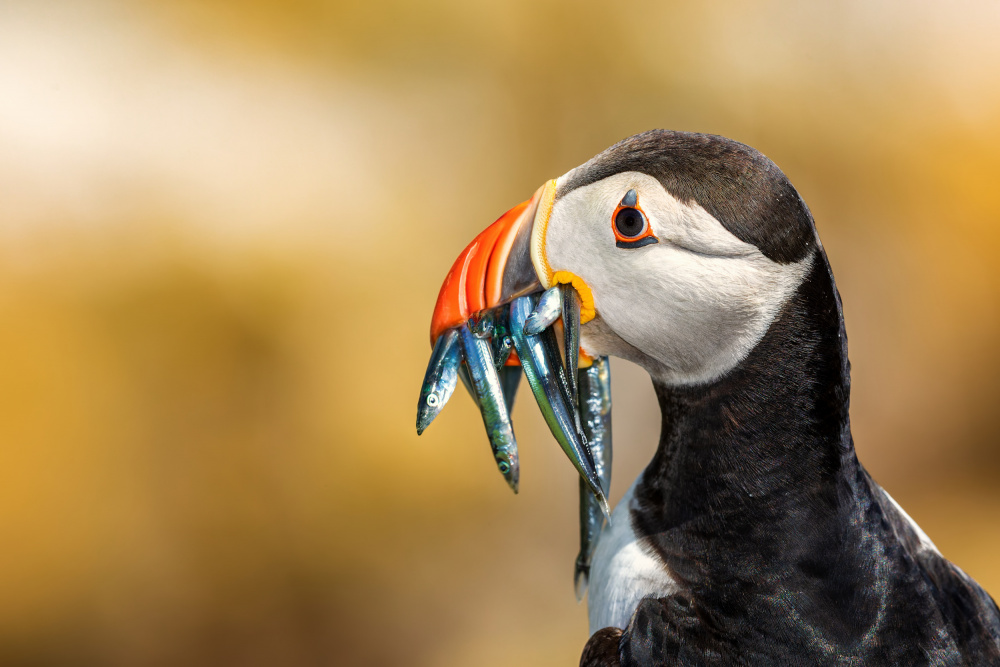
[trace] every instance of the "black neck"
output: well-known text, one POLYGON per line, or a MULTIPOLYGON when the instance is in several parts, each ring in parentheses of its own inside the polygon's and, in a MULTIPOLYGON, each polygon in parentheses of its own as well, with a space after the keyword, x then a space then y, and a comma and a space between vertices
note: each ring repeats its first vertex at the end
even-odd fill
MULTIPOLYGON (((861 474, 853 450, 848 413, 850 377, 840 300, 825 255, 819 249, 807 278, 779 314, 760 343, 740 365, 720 379, 705 386, 678 388, 654 384, 661 408, 663 424, 659 448, 636 489, 633 522, 639 534, 647 535, 680 577, 703 578, 711 553, 724 554, 728 568, 758 567, 770 553, 788 543, 786 532, 817 536, 817 542, 827 542, 830 531, 816 529, 825 522, 835 523, 843 516, 844 480, 855 480, 861 474)), ((805 549, 826 547, 801 539, 796 542, 805 549)))

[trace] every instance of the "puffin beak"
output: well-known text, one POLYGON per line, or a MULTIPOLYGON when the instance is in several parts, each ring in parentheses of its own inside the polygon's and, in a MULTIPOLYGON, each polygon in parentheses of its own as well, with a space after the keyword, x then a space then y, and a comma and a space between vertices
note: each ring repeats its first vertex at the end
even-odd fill
MULTIPOLYGON (((448 354, 457 341, 463 355, 458 373, 480 408, 497 466, 511 487, 517 492, 519 473, 516 443, 510 423, 509 407, 513 401, 521 366, 549 428, 606 514, 608 510, 604 491, 581 426, 577 395, 576 363, 570 364, 574 378, 568 378, 552 328, 524 326, 539 304, 536 295, 549 285, 551 276, 540 277, 535 268, 551 273, 539 250, 554 200, 556 184, 554 180, 540 187, 530 199, 512 208, 483 231, 462 252, 449 271, 440 290, 431 323, 430 339, 434 350, 418 404, 417 429, 421 433, 439 413, 455 384, 442 384, 442 378, 450 377, 446 364, 455 358, 448 354)), ((557 313, 563 287, 555 285, 541 307, 550 311, 554 296, 557 313)), ((550 326, 555 318, 538 314, 533 321, 543 320, 550 326)), ((570 329, 579 331, 579 308, 570 329)), ((576 337, 573 349, 579 349, 576 337)))
POLYGON ((431 323, 431 340, 432 346, 444 331, 462 325, 478 312, 509 303, 513 298, 542 290, 532 264, 530 243, 540 202, 550 189, 554 195, 554 180, 536 190, 532 198, 510 209, 476 237, 459 256, 449 271, 440 290, 431 323))

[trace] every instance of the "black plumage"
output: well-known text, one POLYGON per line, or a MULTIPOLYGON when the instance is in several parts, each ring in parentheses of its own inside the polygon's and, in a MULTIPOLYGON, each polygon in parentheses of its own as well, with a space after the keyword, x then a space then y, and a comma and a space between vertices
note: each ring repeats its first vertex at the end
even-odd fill
POLYGON ((745 360, 716 380, 693 388, 655 385, 664 421, 658 450, 636 487, 631 519, 635 530, 679 583, 679 593, 663 598, 644 598, 621 636, 613 628, 596 633, 586 647, 581 666, 720 665, 1000 665, 1000 612, 989 594, 931 547, 857 461, 849 421, 850 370, 840 296, 808 210, 779 168, 753 149, 720 137, 657 131, 625 140, 572 173, 561 194, 619 171, 638 171, 656 177, 673 196, 700 204, 738 238, 756 245, 770 260, 785 263, 813 256, 811 270, 745 360))

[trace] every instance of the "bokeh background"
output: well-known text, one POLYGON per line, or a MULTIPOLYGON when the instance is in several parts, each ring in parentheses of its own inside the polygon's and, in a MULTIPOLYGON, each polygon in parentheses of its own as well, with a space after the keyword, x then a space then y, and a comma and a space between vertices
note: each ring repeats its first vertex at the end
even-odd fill
MULTIPOLYGON (((522 492, 514 498, 494 469, 477 412, 462 391, 424 437, 413 433, 416 396, 426 360, 429 315, 445 270, 474 234, 537 187, 625 136, 654 126, 725 134, 761 149, 783 168, 813 209, 844 298, 853 367, 853 425, 860 458, 949 556, 995 595, 1000 593, 1000 260, 1000 4, 990 0, 627 2, 403 0, 10 0, 0 3, 0 665, 575 665, 586 636, 585 606, 574 601, 571 578, 576 548, 576 478, 525 394, 514 413, 522 451, 522 492)), ((616 500, 654 451, 659 421, 648 377, 623 362, 614 362, 616 500)))

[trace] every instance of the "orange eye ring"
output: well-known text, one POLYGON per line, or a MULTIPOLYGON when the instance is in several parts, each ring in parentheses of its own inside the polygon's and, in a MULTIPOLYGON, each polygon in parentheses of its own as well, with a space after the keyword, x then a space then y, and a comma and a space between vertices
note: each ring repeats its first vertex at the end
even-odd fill
POLYGON ((618 205, 612 215, 612 229, 618 248, 631 249, 643 247, 658 242, 658 238, 653 233, 646 214, 639 205, 635 189, 630 189, 618 205))

